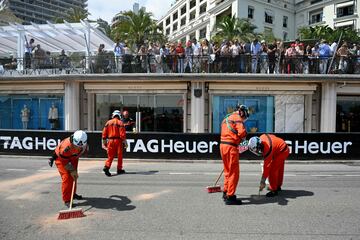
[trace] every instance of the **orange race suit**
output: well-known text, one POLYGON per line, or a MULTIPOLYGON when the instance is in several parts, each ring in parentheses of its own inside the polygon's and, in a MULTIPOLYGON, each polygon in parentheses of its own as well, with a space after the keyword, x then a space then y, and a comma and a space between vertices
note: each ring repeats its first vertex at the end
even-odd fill
MULTIPOLYGON (((55 163, 57 167, 61 177, 62 181, 62 197, 64 202, 70 202, 73 183, 74 179, 70 174, 71 171, 77 171, 79 157, 82 155, 85 149, 84 147, 79 147, 71 143, 70 136, 60 142, 60 144, 56 147, 55 152, 56 156, 55 163)), ((76 193, 76 185, 75 187, 74 193, 76 193)))
POLYGON ((236 111, 227 115, 224 119, 221 124, 221 130, 220 153, 223 161, 224 169, 224 187, 223 191, 226 192, 227 196, 233 196, 235 193, 237 185, 238 185, 240 168, 239 163, 239 153, 238 146, 242 140, 246 137, 247 133, 244 124, 244 119, 240 116, 238 111, 236 111))
POLYGON ((110 169, 113 160, 116 154, 118 158, 118 162, 117 169, 119 171, 123 169, 123 151, 124 145, 126 141, 126 133, 124 125, 122 121, 115 117, 106 122, 105 127, 104 126, 102 133, 102 138, 103 142, 107 149, 107 152, 108 158, 105 163, 105 167, 109 169, 110 169))
POLYGON ((263 172, 262 177, 264 179, 268 178, 269 182, 269 191, 275 191, 280 190, 283 182, 285 161, 289 155, 289 150, 288 146, 284 140, 272 134, 262 134, 260 137, 263 148, 263 152, 262 154, 264 158, 263 172))

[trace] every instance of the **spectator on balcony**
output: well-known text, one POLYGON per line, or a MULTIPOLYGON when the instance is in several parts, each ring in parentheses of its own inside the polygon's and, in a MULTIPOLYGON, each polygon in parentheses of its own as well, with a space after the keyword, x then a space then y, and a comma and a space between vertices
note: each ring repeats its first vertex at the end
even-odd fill
POLYGON ((321 42, 321 44, 319 46, 319 60, 320 58, 319 68, 320 74, 325 74, 327 73, 328 61, 331 56, 331 50, 329 45, 327 41, 328 40, 323 39, 321 42))
POLYGON ((118 40, 117 41, 115 44, 114 49, 115 63, 116 71, 121 73, 122 71, 122 56, 124 53, 124 44, 118 40))
POLYGON ((125 73, 131 73, 132 71, 132 62, 133 58, 131 50, 128 46, 127 42, 125 41, 123 49, 124 50, 124 54, 122 58, 122 72, 125 73))
POLYGON ((219 73, 221 68, 220 65, 221 64, 220 60, 221 50, 220 46, 218 42, 214 42, 212 49, 213 59, 213 72, 215 73, 219 73))
POLYGON ((25 68, 27 69, 31 68, 31 60, 33 51, 35 47, 34 42, 35 42, 34 39, 31 38, 29 42, 26 41, 25 48, 25 68))
POLYGON ((159 52, 156 47, 156 44, 155 44, 151 42, 150 41, 149 46, 147 52, 147 58, 148 68, 148 72, 155 73, 157 72, 157 62, 156 57, 159 53, 159 52))
POLYGON ((286 63, 286 72, 289 73, 295 73, 295 59, 297 55, 297 52, 295 48, 295 43, 292 43, 288 49, 287 48, 285 53, 286 63))
POLYGON ((167 58, 169 54, 169 49, 165 46, 169 44, 164 45, 166 44, 164 44, 160 49, 160 54, 161 62, 162 72, 164 73, 168 73, 169 71, 167 63, 167 58))
POLYGON ((338 68, 341 74, 342 73, 347 73, 348 68, 348 64, 350 53, 349 49, 348 48, 347 43, 343 43, 341 47, 337 50, 337 55, 339 58, 339 64, 338 68))
POLYGON ((230 41, 225 41, 225 42, 221 48, 220 55, 221 53, 221 72, 224 73, 228 73, 230 70, 230 60, 231 56, 230 41))
POLYGON ((310 68, 309 69, 310 65, 310 61, 309 58, 311 57, 312 53, 312 49, 310 45, 308 44, 305 49, 304 53, 303 62, 303 73, 305 74, 309 74, 310 68))
POLYGON ((148 53, 146 48, 145 45, 141 45, 139 50, 138 53, 137 59, 138 61, 138 66, 140 69, 138 70, 142 73, 143 73, 147 72, 147 53, 148 53))
POLYGON ((201 43, 201 67, 200 71, 204 73, 204 72, 208 72, 208 64, 209 56, 211 52, 211 47, 210 49, 209 43, 207 39, 203 39, 201 43))
POLYGON ((53 67, 52 60, 50 51, 46 51, 45 54, 44 62, 43 64, 43 68, 48 69, 54 68, 53 67))
POLYGON ((200 58, 199 60, 201 53, 201 47, 199 43, 197 42, 196 38, 193 38, 192 42, 193 54, 193 72, 199 73, 200 71, 200 58))
POLYGON ((294 60, 295 66, 295 72, 298 73, 303 73, 303 65, 304 49, 304 44, 302 43, 300 43, 298 44, 297 55, 294 60))
POLYGON ((176 49, 176 45, 173 43, 171 43, 169 49, 169 56, 168 61, 169 59, 168 64, 169 68, 172 73, 176 73, 177 71, 177 60, 176 49))
POLYGON ((256 37, 251 44, 250 47, 250 52, 252 61, 251 62, 251 69, 252 73, 257 73, 258 64, 259 56, 261 52, 261 45, 256 37))
POLYGON ((310 61, 309 64, 310 62, 310 73, 315 73, 315 74, 319 73, 319 43, 315 43, 314 47, 311 50, 311 57, 309 57, 310 61))
POLYGON ((181 41, 179 41, 177 46, 175 50, 176 51, 177 59, 177 69, 178 73, 184 73, 184 62, 185 54, 185 50, 182 45, 181 41))
POLYGON ((46 55, 46 52, 41 48, 40 44, 36 44, 38 45, 33 49, 33 54, 32 54, 34 58, 34 67, 38 69, 43 67, 41 66, 43 66, 46 55))
POLYGON ((64 68, 65 69, 67 74, 71 73, 70 72, 69 68, 70 66, 70 60, 68 56, 66 54, 64 48, 61 52, 61 54, 59 56, 59 69, 61 72, 64 68))
POLYGON ((275 66, 276 60, 276 53, 277 49, 276 45, 276 41, 272 42, 274 43, 268 45, 268 50, 267 50, 269 65, 269 73, 272 74, 274 73, 275 66))
POLYGON ((268 48, 265 40, 262 40, 261 43, 261 52, 259 57, 260 67, 260 73, 268 73, 268 48))
POLYGON ((184 67, 185 65, 184 71, 187 73, 191 73, 192 71, 192 62, 193 52, 192 43, 190 40, 186 42, 185 55, 185 60, 184 67))
POLYGON ((230 45, 231 63, 231 72, 239 72, 239 64, 240 46, 238 40, 236 40, 233 42, 230 41, 230 45))
POLYGON ((104 73, 105 71, 106 65, 107 67, 106 56, 105 46, 104 44, 100 44, 99 46, 95 60, 95 73, 104 73))

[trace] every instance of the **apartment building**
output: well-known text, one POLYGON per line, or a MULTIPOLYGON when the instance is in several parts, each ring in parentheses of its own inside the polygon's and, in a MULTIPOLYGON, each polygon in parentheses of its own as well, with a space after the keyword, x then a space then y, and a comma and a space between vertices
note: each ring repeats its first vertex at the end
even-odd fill
POLYGON ((327 25, 333 28, 339 28, 350 27, 356 30, 360 30, 359 15, 360 8, 356 0, 332 0, 328 1, 324 0, 296 0, 296 15, 295 13, 296 28, 307 25, 311 26, 322 25, 327 25))
POLYGON ((46 23, 46 21, 53 21, 57 17, 64 17, 67 11, 71 8, 78 8, 85 9, 87 6, 87 0, 8 0, 8 6, 11 11, 19 18, 23 20, 24 24, 30 24, 31 22, 35 23, 42 24, 46 23))
POLYGON ((333 0, 329 1, 323 0, 177 0, 171 7, 165 16, 158 21, 158 25, 164 30, 170 41, 182 40, 183 41, 194 38, 200 39, 205 38, 210 39, 214 33, 214 25, 224 16, 235 16, 239 18, 248 18, 257 27, 256 31, 259 32, 271 31, 278 38, 285 40, 292 40, 296 38, 298 29, 303 26, 322 25, 328 25, 334 28, 351 26, 355 29, 359 29, 359 21, 357 0, 348 1, 338 0, 333 0))

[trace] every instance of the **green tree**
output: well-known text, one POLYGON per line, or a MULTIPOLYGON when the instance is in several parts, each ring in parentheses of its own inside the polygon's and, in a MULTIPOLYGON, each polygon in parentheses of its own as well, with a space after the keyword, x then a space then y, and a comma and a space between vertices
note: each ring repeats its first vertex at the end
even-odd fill
POLYGON ((111 33, 112 39, 117 40, 126 40, 129 46, 135 46, 138 48, 147 41, 157 42, 163 42, 165 38, 160 29, 156 24, 156 21, 152 17, 152 13, 147 12, 141 9, 137 14, 131 11, 127 11, 123 13, 124 18, 116 25, 112 29, 111 33))
POLYGON ((253 40, 253 38, 258 37, 260 37, 260 34, 254 32, 254 31, 257 27, 250 22, 249 19, 243 18, 240 19, 234 16, 230 17, 231 16, 224 16, 220 21, 216 23, 214 30, 214 40, 220 41, 224 39, 229 40, 233 40, 237 39, 239 40, 248 42, 253 40))
POLYGON ((333 29, 326 25, 325 26, 305 27, 300 28, 298 32, 300 39, 313 39, 319 41, 323 39, 327 40, 329 42, 338 41, 342 33, 342 38, 340 38, 344 41, 352 42, 356 42, 360 41, 360 37, 358 32, 352 29, 351 27, 347 28, 341 28, 333 29))
POLYGON ((58 17, 54 19, 55 23, 64 23, 64 20, 68 22, 73 23, 80 22, 80 20, 82 20, 87 19, 90 14, 87 10, 80 8, 71 8, 65 13, 65 17, 58 17))

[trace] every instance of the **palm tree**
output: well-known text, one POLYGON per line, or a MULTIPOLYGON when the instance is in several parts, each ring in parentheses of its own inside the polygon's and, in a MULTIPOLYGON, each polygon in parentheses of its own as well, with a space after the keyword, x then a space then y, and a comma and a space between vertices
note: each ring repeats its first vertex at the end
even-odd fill
POLYGON ((134 45, 138 48, 147 41, 160 41, 164 39, 164 37, 159 28, 156 24, 156 21, 152 19, 152 13, 145 12, 142 8, 137 14, 131 11, 127 11, 122 14, 125 18, 118 23, 112 30, 111 35, 114 40, 122 39, 123 40, 127 40, 129 46, 134 46, 134 45))
POLYGON ((244 18, 240 19, 234 16, 230 17, 231 16, 224 16, 220 21, 216 23, 214 31, 215 31, 215 36, 213 37, 217 40, 221 40, 224 39, 229 40, 233 40, 237 39, 248 42, 248 41, 252 41, 254 37, 255 37, 259 34, 254 33, 254 31, 257 27, 250 22, 249 19, 244 18))
POLYGON ((350 42, 358 42, 360 39, 359 33, 351 28, 343 28, 333 29, 326 25, 325 26, 305 27, 299 29, 299 35, 301 39, 310 39, 319 40, 324 39, 328 41, 329 42, 338 41, 342 32, 343 36, 342 34, 342 40, 350 42))
POLYGON ((82 20, 87 19, 90 14, 87 10, 80 8, 76 7, 78 8, 71 8, 66 12, 65 17, 59 17, 55 18, 55 22, 58 23, 63 23, 65 19, 65 21, 72 23, 80 22, 80 20, 82 20))

